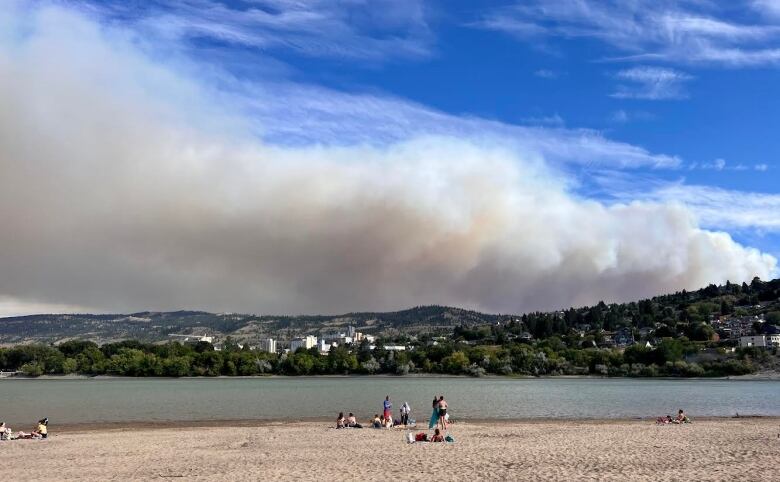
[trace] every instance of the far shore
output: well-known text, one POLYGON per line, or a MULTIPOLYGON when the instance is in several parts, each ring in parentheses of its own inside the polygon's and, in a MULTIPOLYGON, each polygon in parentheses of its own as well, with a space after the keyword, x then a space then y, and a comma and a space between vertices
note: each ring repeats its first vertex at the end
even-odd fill
POLYGON ((417 373, 404 375, 384 374, 309 375, 281 375, 219 376, 213 377, 203 376, 181 377, 135 377, 108 375, 95 375, 69 374, 45 375, 34 377, 20 374, 12 376, 0 377, 0 381, 7 380, 53 380, 124 379, 135 380, 140 379, 181 380, 194 379, 200 380, 211 379, 260 379, 279 378, 284 379, 337 378, 390 378, 394 379, 415 378, 490 379, 523 380, 546 379, 592 379, 596 380, 613 379, 654 380, 723 380, 780 381, 780 372, 772 371, 736 376, 714 377, 631 377, 627 376, 615 377, 592 375, 546 375, 542 376, 524 375, 496 375, 490 374, 479 377, 473 377, 466 375, 459 375, 428 373, 417 373))

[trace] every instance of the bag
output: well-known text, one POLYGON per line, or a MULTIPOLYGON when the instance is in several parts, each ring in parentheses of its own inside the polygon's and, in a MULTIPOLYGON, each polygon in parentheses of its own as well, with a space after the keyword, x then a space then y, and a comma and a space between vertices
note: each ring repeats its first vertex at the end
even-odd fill
POLYGON ((423 442, 428 440, 427 438, 427 434, 424 432, 420 432, 415 435, 415 441, 419 442, 423 442))
POLYGON ((454 443, 455 441, 455 440, 452 436, 448 434, 445 438, 445 441, 449 443, 454 443))
POLYGON ((413 443, 415 442, 415 438, 413 434, 410 432, 406 432, 405 437, 406 442, 409 443, 413 443))

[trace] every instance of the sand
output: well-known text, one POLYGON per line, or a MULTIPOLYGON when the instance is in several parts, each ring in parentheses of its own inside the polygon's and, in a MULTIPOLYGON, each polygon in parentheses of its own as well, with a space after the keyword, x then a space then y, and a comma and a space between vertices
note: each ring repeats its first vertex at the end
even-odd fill
POLYGON ((405 444, 403 430, 334 430, 321 423, 271 423, 258 426, 138 428, 100 430, 80 429, 58 433, 54 425, 49 440, 0 442, 0 468, 6 480, 147 480, 151 479, 202 480, 258 480, 262 478, 277 480, 493 480, 780 480, 780 419, 708 419, 682 426, 657 426, 651 421, 622 421, 599 423, 590 421, 492 422, 454 424, 451 428, 456 444, 405 444))

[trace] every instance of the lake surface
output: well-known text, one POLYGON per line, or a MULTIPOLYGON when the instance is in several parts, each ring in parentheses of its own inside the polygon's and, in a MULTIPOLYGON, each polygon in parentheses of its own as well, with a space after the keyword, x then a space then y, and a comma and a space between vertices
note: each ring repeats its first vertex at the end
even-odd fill
POLYGON ((674 413, 681 407, 693 416, 732 416, 736 413, 780 416, 780 381, 732 380, 568 379, 559 378, 537 379, 414 377, 275 377, 269 378, 163 379, 0 379, 0 419, 19 427, 48 416, 54 424, 143 421, 189 421, 193 420, 334 418, 339 411, 354 412, 362 421, 380 412, 385 395, 391 395, 395 414, 404 400, 412 405, 414 419, 428 420, 432 396, 443 393, 449 402, 452 416, 458 419, 475 419, 651 417, 674 413))

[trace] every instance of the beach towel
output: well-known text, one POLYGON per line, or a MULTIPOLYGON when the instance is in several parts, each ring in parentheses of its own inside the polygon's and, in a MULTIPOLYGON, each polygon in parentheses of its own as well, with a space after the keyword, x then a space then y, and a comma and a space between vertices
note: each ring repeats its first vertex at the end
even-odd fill
POLYGON ((438 415, 438 408, 434 408, 429 423, 429 429, 431 429, 437 425, 439 416, 438 415))

